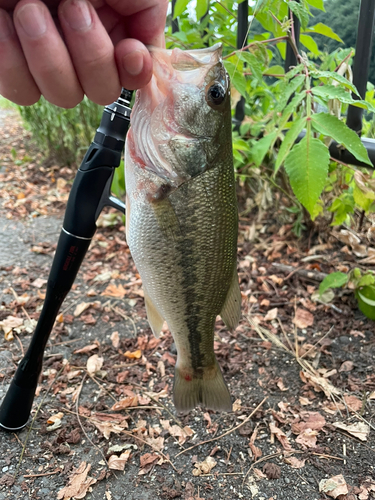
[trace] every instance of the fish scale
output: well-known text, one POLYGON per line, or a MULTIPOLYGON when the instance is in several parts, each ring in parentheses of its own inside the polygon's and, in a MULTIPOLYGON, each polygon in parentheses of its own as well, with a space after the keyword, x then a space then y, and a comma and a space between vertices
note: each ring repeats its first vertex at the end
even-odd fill
MULTIPOLYGON (((197 70, 197 91, 192 92, 191 74, 188 82, 192 102, 188 103, 190 116, 195 108, 197 120, 193 125, 194 139, 186 129, 178 130, 180 145, 178 155, 174 155, 172 143, 179 124, 177 116, 172 128, 162 122, 163 147, 159 148, 152 126, 149 132, 155 143, 143 144, 140 149, 146 152, 144 156, 138 153, 136 141, 146 137, 145 130, 137 130, 137 113, 142 113, 142 127, 146 111, 150 111, 150 124, 153 108, 147 106, 150 89, 141 91, 134 109, 133 128, 127 142, 126 159, 127 219, 127 241, 143 283, 148 318, 154 332, 157 336, 165 319, 174 338, 178 354, 174 382, 174 400, 177 411, 187 411, 200 404, 210 409, 231 410, 231 400, 213 350, 215 319, 220 313, 229 327, 234 328, 239 319, 240 297, 236 266, 238 220, 231 143, 231 118, 228 86, 225 105, 218 111, 210 108, 203 111, 202 125, 210 112, 214 120, 221 120, 212 127, 217 133, 208 140, 206 125, 199 130, 200 116, 206 86, 223 76, 223 67, 218 64, 217 54, 213 53, 211 64, 201 64, 197 70), (150 165, 142 162, 142 158, 151 157, 147 153, 148 148, 161 157, 160 164, 167 160, 171 171, 179 173, 179 181, 174 177, 169 181, 150 165), (203 151, 207 159, 206 164, 200 166, 203 151), (187 144, 185 157, 183 145, 184 136, 187 144), (164 140, 168 131, 171 140, 164 140), (186 172, 186 178, 181 177, 181 172, 186 172), (171 145, 169 153, 164 152, 171 145)), ((155 68, 160 57, 163 62, 177 56, 172 51, 159 51, 153 53, 155 68)), ((186 91, 183 102, 174 108, 181 113, 186 105, 186 91)), ((178 95, 172 100, 169 93, 165 99, 165 103, 176 102, 178 95)), ((189 126, 185 115, 184 127, 189 126)), ((181 79, 178 85, 183 85, 183 73, 181 79)), ((162 116, 174 115, 170 111, 162 116)))

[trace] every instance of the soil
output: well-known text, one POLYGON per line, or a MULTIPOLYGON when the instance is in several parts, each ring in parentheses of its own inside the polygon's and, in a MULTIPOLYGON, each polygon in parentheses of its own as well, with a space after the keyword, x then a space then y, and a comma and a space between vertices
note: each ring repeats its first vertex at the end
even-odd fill
MULTIPOLYGON (((0 500, 81 498, 97 500, 199 499, 314 500, 333 498, 344 500, 375 498, 375 443, 374 420, 375 378, 373 362, 375 352, 374 323, 359 311, 351 289, 336 290, 334 300, 326 304, 312 300, 324 273, 356 267, 372 268, 330 229, 298 239, 291 233, 292 222, 285 216, 280 203, 261 216, 253 211, 240 217, 239 260, 243 315, 238 329, 229 333, 219 318, 216 327, 215 351, 234 401, 233 412, 224 414, 198 409, 186 415, 176 415, 171 398, 176 351, 170 333, 165 327, 160 339, 154 339, 146 319, 141 283, 125 241, 123 219, 111 210, 104 215, 76 281, 59 314, 45 352, 43 369, 29 424, 19 433, 0 432, 0 500), (332 487, 323 482, 333 477, 332 487)), ((0 322, 3 332, 0 342, 0 400, 4 394, 28 345, 43 303, 45 286, 62 222, 64 208, 76 167, 61 167, 45 162, 22 127, 15 111, 0 111, 0 322), (19 320, 9 331, 9 316, 19 320)), ((360 233, 361 241, 371 248, 365 234, 360 233)))

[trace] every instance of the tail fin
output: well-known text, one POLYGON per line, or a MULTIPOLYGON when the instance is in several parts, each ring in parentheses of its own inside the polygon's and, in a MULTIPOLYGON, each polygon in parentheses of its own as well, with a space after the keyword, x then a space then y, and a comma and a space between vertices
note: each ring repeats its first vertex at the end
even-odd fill
POLYGON ((173 399, 177 412, 186 412, 193 409, 200 404, 205 408, 220 411, 232 411, 231 397, 218 364, 217 361, 214 366, 204 369, 203 373, 203 377, 185 376, 181 372, 176 366, 173 391, 173 399))

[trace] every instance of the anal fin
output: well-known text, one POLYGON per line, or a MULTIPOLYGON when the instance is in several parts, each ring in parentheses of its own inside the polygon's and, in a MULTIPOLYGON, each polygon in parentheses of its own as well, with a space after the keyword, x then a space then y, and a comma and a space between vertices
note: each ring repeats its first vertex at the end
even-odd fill
POLYGON ((226 299, 220 314, 221 317, 228 329, 232 331, 236 328, 239 322, 241 315, 241 294, 239 286, 237 270, 235 266, 229 290, 228 291, 226 299))
POLYGON ((162 327, 163 327, 164 319, 154 304, 145 290, 144 291, 144 296, 147 316, 149 324, 155 337, 158 338, 160 334, 162 327))

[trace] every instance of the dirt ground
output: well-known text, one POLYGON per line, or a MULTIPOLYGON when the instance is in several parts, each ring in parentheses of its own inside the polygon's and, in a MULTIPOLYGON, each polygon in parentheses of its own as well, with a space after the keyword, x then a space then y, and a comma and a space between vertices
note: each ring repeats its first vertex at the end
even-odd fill
MULTIPOLYGON (((276 206, 261 218, 243 214, 240 219, 239 259, 243 314, 239 327, 231 334, 218 318, 216 328, 215 351, 233 398, 233 413, 221 414, 198 409, 184 416, 176 415, 171 399, 176 350, 167 328, 159 339, 154 339, 145 317, 142 287, 126 244, 122 218, 111 211, 100 219, 100 226, 73 288, 62 307, 45 352, 43 371, 28 426, 18 433, 0 432, 0 499, 38 499, 147 500, 180 498, 184 500, 254 499, 259 500, 318 500, 328 498, 347 500, 375 498, 374 438, 375 376, 373 362, 375 351, 374 324, 358 311, 352 292, 339 290, 328 305, 312 299, 325 273, 358 267, 371 268, 366 258, 357 256, 344 232, 329 230, 298 240, 291 233, 291 223, 276 206)), ((30 339, 43 303, 44 292, 75 167, 63 168, 44 164, 12 110, 0 113, 0 338, 0 400, 4 394, 30 339)), ((372 249, 364 233, 361 242, 372 249)))

